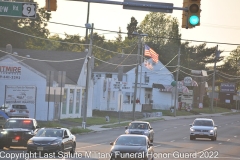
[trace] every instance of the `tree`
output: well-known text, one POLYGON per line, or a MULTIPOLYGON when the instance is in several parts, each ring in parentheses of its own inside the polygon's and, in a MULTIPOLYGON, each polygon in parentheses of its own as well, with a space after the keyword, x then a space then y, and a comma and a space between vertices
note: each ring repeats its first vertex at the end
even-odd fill
POLYGON ((133 37, 132 32, 133 34, 133 32, 138 30, 138 26, 137 28, 138 23, 136 19, 133 17, 131 17, 131 21, 130 22, 127 26, 127 31, 128 29, 127 35, 128 33, 128 39, 132 39, 133 37))

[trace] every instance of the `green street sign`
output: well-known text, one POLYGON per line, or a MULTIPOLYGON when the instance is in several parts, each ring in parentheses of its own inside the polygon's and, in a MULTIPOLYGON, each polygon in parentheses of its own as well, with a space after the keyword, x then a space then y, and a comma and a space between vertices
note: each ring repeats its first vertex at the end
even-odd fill
POLYGON ((25 18, 36 18, 36 11, 37 5, 36 3, 18 2, 5 2, 0 1, 0 16, 14 17, 25 18))

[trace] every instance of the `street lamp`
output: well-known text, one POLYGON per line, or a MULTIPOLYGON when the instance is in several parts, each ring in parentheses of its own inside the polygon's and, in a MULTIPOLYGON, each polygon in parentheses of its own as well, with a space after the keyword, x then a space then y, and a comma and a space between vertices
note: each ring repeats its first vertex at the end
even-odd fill
POLYGON ((87 69, 86 82, 85 97, 85 103, 83 111, 84 111, 83 115, 82 126, 85 130, 86 126, 87 110, 88 102, 89 85, 89 84, 91 72, 91 63, 90 64, 89 61, 91 62, 92 53, 92 46, 93 32, 93 28, 94 24, 93 23, 91 24, 87 23, 86 25, 85 23, 85 27, 88 29, 91 29, 91 33, 90 40, 89 48, 87 58, 87 69))
POLYGON ((137 85, 138 81, 138 74, 139 58, 140 52, 142 44, 142 37, 147 36, 149 35, 145 34, 140 34, 135 31, 134 30, 133 35, 139 36, 138 37, 138 46, 137 59, 136 70, 135 74, 136 72, 135 79, 134 93, 133 108, 132 112, 133 116, 132 114, 133 118, 133 122, 135 120, 135 116, 136 100, 137 85))

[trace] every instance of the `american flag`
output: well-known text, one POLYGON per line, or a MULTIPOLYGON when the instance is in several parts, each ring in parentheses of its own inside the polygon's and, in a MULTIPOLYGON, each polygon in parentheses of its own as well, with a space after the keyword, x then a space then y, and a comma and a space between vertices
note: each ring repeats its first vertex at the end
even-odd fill
POLYGON ((158 56, 159 56, 154 50, 149 47, 150 46, 145 45, 145 51, 144 56, 151 57, 153 61, 153 62, 157 63, 158 61, 158 56))
POLYGON ((146 60, 144 60, 144 64, 147 69, 152 70, 153 68, 152 64, 146 60))

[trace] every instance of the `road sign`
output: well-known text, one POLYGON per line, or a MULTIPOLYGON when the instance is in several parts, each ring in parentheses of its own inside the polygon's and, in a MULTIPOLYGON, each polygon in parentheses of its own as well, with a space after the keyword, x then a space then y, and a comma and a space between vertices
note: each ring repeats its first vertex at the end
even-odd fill
POLYGON ((14 17, 25 18, 36 18, 36 12, 37 4, 35 3, 17 2, 5 2, 0 1, 0 16, 14 17))
POLYGON ((143 1, 129 0, 124 0, 123 7, 123 9, 128 9, 144 11, 157 12, 172 13, 173 11, 173 3, 168 3, 152 2, 143 1), (140 5, 142 6, 139 6, 140 5))

